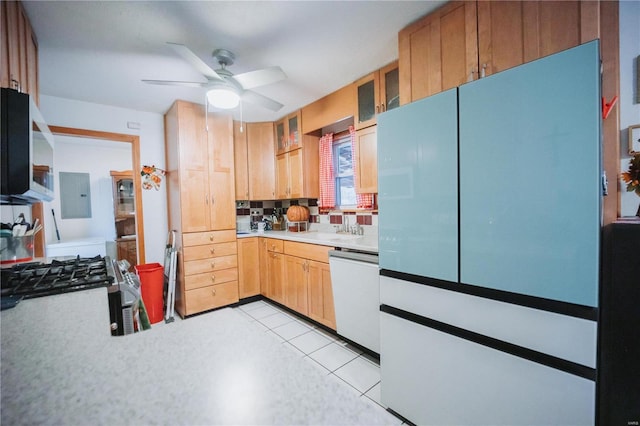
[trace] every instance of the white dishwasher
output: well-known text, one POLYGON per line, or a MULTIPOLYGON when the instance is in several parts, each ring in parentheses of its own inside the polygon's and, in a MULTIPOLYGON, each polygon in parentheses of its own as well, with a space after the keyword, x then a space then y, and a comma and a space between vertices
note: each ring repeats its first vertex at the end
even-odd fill
POLYGON ((330 269, 334 301, 337 331, 342 336, 375 352, 380 354, 380 304, 379 281, 378 254, 372 254, 348 251, 332 250, 329 254, 330 269))

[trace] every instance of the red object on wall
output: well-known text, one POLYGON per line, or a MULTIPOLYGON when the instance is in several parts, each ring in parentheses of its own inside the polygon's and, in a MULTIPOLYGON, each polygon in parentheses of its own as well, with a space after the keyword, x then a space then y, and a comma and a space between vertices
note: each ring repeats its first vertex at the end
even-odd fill
POLYGON ((602 99, 602 115, 603 119, 606 119, 617 102, 618 98, 617 96, 614 96, 611 101, 611 102, 607 103, 605 98, 603 96, 602 99))

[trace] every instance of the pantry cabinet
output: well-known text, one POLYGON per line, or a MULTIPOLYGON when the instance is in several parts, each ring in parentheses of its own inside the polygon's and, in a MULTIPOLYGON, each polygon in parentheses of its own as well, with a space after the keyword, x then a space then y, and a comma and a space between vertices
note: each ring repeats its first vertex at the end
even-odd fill
POLYGON ((376 124, 376 115, 399 106, 399 85, 398 62, 396 61, 368 75, 363 77, 355 82, 355 102, 356 110, 354 115, 355 129, 361 129, 376 124))
POLYGON ((378 193, 377 160, 377 126, 372 126, 367 128, 356 131, 355 152, 355 160, 358 165, 358 174, 355 180, 356 193, 378 193))
POLYGON ((238 260, 239 292, 239 298, 244 298, 260 294, 260 277, 259 260, 260 256, 259 251, 259 242, 257 238, 243 238, 237 240, 238 260))
POLYGON ((275 140, 276 152, 278 155, 300 148, 304 143, 301 130, 302 128, 301 111, 299 110, 283 118, 275 123, 275 132, 276 142, 275 140))
POLYGON ((39 103, 38 70, 38 47, 36 38, 28 18, 20 2, 16 1, 3 1, 0 5, 0 23, 2 21, 0 43, 0 86, 17 89, 32 96, 37 104, 39 103))
POLYGON ((398 35, 400 84, 400 103, 405 104, 460 85, 578 45, 599 37, 599 1, 575 1, 538 2, 506 1, 495 2, 479 1, 452 1, 400 31, 398 35))
POLYGON ((235 169, 235 200, 266 200, 275 198, 275 167, 274 126, 272 122, 243 123, 244 130, 240 133, 240 122, 234 122, 234 147, 235 169))
POLYGON ((165 129, 167 170, 167 182, 170 229, 177 230, 178 252, 178 262, 176 296, 176 310, 184 316, 232 303, 238 300, 238 280, 235 223, 235 188, 233 142, 233 125, 230 115, 210 114, 205 124, 204 106, 183 101, 176 101, 165 116, 165 129))
POLYGON ((319 166, 318 137, 307 135, 303 135, 304 142, 301 148, 276 156, 276 199, 282 199, 313 198, 319 198, 319 166))

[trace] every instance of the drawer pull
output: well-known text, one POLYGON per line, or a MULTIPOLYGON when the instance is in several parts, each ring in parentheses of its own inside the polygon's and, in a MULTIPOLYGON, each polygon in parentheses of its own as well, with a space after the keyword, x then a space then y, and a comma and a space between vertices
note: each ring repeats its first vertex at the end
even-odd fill
POLYGON ((214 268, 215 266, 215 262, 211 262, 211 268, 214 268))
POLYGON ((216 290, 214 287, 212 290, 212 295, 215 296, 216 294, 216 290))
POLYGON ((209 238, 210 241, 213 241, 214 240, 214 236, 212 235, 210 235, 209 238))
POLYGON ((215 275, 212 275, 211 277, 211 281, 214 282, 215 282, 215 275))
POLYGON ((215 253, 215 249, 214 248, 210 248, 210 253, 213 254, 215 253))

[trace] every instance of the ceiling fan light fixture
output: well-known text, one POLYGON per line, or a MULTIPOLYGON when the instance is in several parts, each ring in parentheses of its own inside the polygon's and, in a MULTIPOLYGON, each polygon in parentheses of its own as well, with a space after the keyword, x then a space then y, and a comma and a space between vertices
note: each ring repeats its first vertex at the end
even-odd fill
POLYGON ((218 87, 210 89, 207 93, 207 100, 209 104, 216 108, 223 109, 232 109, 238 106, 240 101, 240 97, 238 92, 229 87, 218 87))

